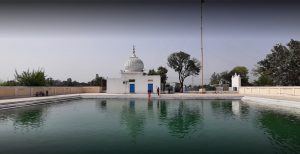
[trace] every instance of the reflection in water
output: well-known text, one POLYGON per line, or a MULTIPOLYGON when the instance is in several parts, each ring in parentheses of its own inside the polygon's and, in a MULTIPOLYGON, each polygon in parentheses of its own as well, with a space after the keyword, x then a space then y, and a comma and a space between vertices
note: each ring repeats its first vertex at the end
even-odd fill
POLYGON ((244 103, 241 101, 239 101, 240 105, 240 116, 244 119, 250 118, 249 117, 249 105, 245 103, 244 103))
POLYGON ((245 104, 242 104, 240 100, 214 100, 210 102, 212 110, 212 112, 216 115, 225 118, 233 118, 234 116, 241 117, 244 119, 248 117, 249 111, 249 106, 245 104))
POLYGON ((100 109, 104 111, 107 109, 107 100, 97 100, 96 106, 100 109))
POLYGON ((0 123, 3 122, 7 121, 9 117, 9 114, 5 113, 7 112, 2 112, 0 109, 0 123))
POLYGON ((140 150, 139 153, 197 153, 194 151, 206 153, 299 153, 300 145, 300 118, 292 114, 279 112, 278 110, 269 108, 265 109, 260 107, 248 105, 240 101, 208 100, 201 101, 197 100, 156 100, 150 101, 144 100, 79 100, 74 108, 74 103, 56 104, 47 110, 48 105, 31 107, 0 111, 0 153, 8 153, 12 154, 14 149, 18 153, 22 153, 24 149, 29 149, 33 146, 42 149, 47 153, 51 153, 54 147, 58 147, 62 150, 56 153, 76 153, 75 149, 71 145, 75 139, 82 151, 76 151, 79 153, 87 153, 92 150, 96 153, 100 153, 104 151, 107 153, 119 153, 140 150), (95 106, 95 101, 97 109, 105 110, 105 112, 101 112, 94 110, 95 106), (24 143, 24 140, 31 141, 27 144, 14 144, 17 143, 24 143), (116 144, 122 144, 121 148, 115 148, 116 144), (13 149, 9 151, 4 148, 13 149), (26 131, 30 129, 30 134, 26 131), (25 132, 27 133, 17 133, 15 132, 25 132))
POLYGON ((23 112, 17 113, 15 119, 15 124, 18 125, 34 127, 39 127, 43 124, 44 120, 43 116, 43 112, 42 108, 34 108, 36 109, 27 110, 23 112))
POLYGON ((130 100, 128 105, 124 104, 122 108, 121 117, 121 124, 125 125, 126 127, 129 131, 130 136, 135 139, 138 135, 143 133, 144 128, 145 118, 146 118, 144 112, 136 112, 135 109, 135 100, 130 100), (128 107, 129 106, 129 109, 128 107))
POLYGON ((262 111, 257 120, 258 120, 259 127, 261 127, 265 129, 265 131, 269 136, 270 141, 276 144, 285 149, 286 148, 294 153, 300 152, 296 150, 296 149, 300 150, 300 121, 299 117, 296 117, 291 115, 287 115, 280 113, 279 113, 272 111, 262 111))
POLYGON ((223 101, 217 100, 213 100, 211 103, 211 105, 213 112, 219 115, 221 113, 227 116, 231 116, 233 114, 232 111, 232 101, 228 100, 221 100, 223 101))
MULTIPOLYGON (((181 138, 183 138, 187 135, 199 128, 198 125, 202 123, 203 118, 200 112, 201 104, 187 105, 182 101, 175 105, 176 102, 166 102, 166 100, 157 100, 157 107, 156 113, 158 113, 160 121, 162 121, 164 126, 167 126, 171 135, 181 138), (170 107, 167 106, 170 105, 170 107)), ((134 138, 143 133, 146 118, 149 119, 152 114, 145 114, 145 111, 140 111, 140 108, 137 109, 135 100, 130 100, 128 106, 127 104, 123 105, 122 110, 121 116, 122 118, 121 123, 126 126, 129 131, 130 136, 134 138)), ((154 112, 153 109, 153 100, 148 100, 147 104, 147 108, 148 108, 147 112, 150 113, 154 112)))
POLYGON ((6 122, 4 121, 10 120, 12 121, 15 128, 28 128, 26 127, 34 128, 41 127, 43 124, 45 120, 46 114, 45 115, 46 107, 42 106, 37 106, 35 107, 30 107, 22 108, 18 109, 6 110, 1 111, 1 121, 6 122))
POLYGON ((129 105, 131 110, 135 110, 135 100, 130 100, 129 105))
POLYGON ((166 101, 164 100, 160 100, 162 101, 158 101, 159 111, 159 118, 162 120, 166 119, 167 115, 167 108, 166 101))
POLYGON ((153 110, 153 100, 152 99, 148 99, 148 110, 153 110))
POLYGON ((232 103, 232 110, 233 114, 239 116, 240 114, 240 102, 236 100, 233 100, 232 103))
POLYGON ((186 105, 182 100, 179 104, 177 109, 174 109, 170 111, 167 111, 167 109, 166 102, 162 101, 160 105, 160 119, 167 124, 171 134, 175 136, 180 138, 184 138, 187 135, 193 131, 196 131, 198 127, 196 126, 202 122, 203 118, 200 113, 199 104, 196 105, 198 106, 194 106, 186 105))

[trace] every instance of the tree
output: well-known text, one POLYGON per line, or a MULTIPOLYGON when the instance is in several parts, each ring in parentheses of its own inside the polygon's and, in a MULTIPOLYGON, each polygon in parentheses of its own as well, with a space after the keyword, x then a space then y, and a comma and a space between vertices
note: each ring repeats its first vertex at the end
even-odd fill
POLYGON ((211 85, 219 85, 220 81, 224 82, 229 83, 231 79, 231 74, 227 71, 226 71, 219 73, 215 73, 215 72, 211 75, 210 82, 211 85))
POLYGON ((244 86, 249 85, 248 78, 249 80, 248 73, 248 69, 246 67, 242 66, 235 66, 230 72, 226 71, 224 71, 220 73, 215 73, 215 72, 211 75, 210 82, 211 85, 216 85, 220 83, 220 81, 222 81, 229 84, 231 83, 231 79, 232 77, 235 73, 240 75, 241 77, 241 84, 244 86))
POLYGON ((1 86, 18 86, 18 83, 14 80, 8 80, 10 81, 1 82, 0 85, 1 86))
POLYGON ((297 41, 292 39, 286 46, 279 44, 275 45, 271 51, 271 53, 267 55, 264 59, 258 62, 256 67, 254 70, 254 75, 259 76, 269 77, 269 78, 272 82, 274 85, 291 86, 299 86, 300 84, 300 41, 297 41))
POLYGON ((46 81, 46 86, 54 86, 54 80, 50 77, 51 78, 47 78, 46 81))
POLYGON ((148 75, 158 75, 158 74, 154 69, 150 69, 148 72, 148 75))
POLYGON ((220 73, 221 79, 223 83, 230 84, 231 83, 231 79, 232 75, 231 73, 227 71, 224 71, 220 73))
POLYGON ((210 80, 210 84, 212 85, 216 85, 220 83, 219 82, 221 79, 221 75, 218 73, 214 72, 211 76, 210 80))
POLYGON ((60 80, 53 80, 53 86, 63 86, 63 82, 60 80))
POLYGON ((259 86, 272 86, 273 84, 273 82, 271 78, 270 77, 270 76, 262 74, 262 75, 259 76, 257 80, 254 81, 254 85, 259 86))
POLYGON ((106 79, 104 77, 100 77, 97 73, 96 76, 93 80, 88 83, 89 85, 94 86, 106 87, 106 79))
POLYGON ((67 80, 62 82, 63 86, 73 86, 73 82, 71 78, 67 78, 67 80))
POLYGON ((180 91, 183 92, 183 84, 186 77, 193 75, 198 75, 200 71, 200 63, 197 59, 193 58, 191 59, 189 54, 186 53, 181 51, 180 52, 176 52, 171 54, 168 58, 168 66, 173 69, 174 69, 175 72, 178 72, 178 74, 180 85, 180 91))
POLYGON ((167 68, 160 66, 157 71, 157 72, 160 76, 161 78, 161 82, 163 86, 162 87, 163 92, 165 89, 166 82, 168 77, 167 76, 167 72, 168 72, 167 68))
POLYGON ((230 74, 230 80, 231 82, 231 78, 235 73, 239 75, 240 75, 241 79, 241 84, 242 86, 246 86, 249 85, 249 81, 247 80, 249 80, 248 73, 249 72, 247 68, 243 66, 237 66, 235 67, 231 70, 229 74, 230 74))
POLYGON ((19 74, 16 70, 15 72, 15 76, 17 83, 18 81, 21 86, 45 86, 46 84, 45 74, 44 70, 41 69, 29 71, 29 68, 27 71, 23 71, 22 74, 19 74))
POLYGON ((167 68, 166 68, 162 66, 161 66, 159 67, 158 68, 156 72, 154 69, 150 69, 148 73, 148 75, 160 75, 161 79, 161 83, 163 84, 162 89, 164 92, 166 83, 168 77, 167 76, 167 72, 168 72, 167 68))

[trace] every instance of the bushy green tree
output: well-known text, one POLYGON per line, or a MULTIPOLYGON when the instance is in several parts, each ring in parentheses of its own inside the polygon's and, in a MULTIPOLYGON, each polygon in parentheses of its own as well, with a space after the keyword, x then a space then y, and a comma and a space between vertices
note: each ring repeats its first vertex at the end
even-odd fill
POLYGON ((235 67, 231 70, 229 74, 230 74, 230 81, 231 83, 231 78, 235 73, 239 75, 240 75, 241 79, 241 85, 244 86, 248 86, 249 84, 249 80, 248 82, 249 78, 248 73, 249 73, 248 69, 244 66, 237 66, 235 67))
POLYGON ((226 83, 230 83, 231 81, 231 77, 232 77, 231 73, 227 71, 222 71, 224 72, 218 73, 214 72, 211 76, 210 80, 210 84, 213 85, 217 85, 221 82, 219 81, 222 81, 226 83))
POLYGON ((20 75, 16 70, 15 73, 15 78, 18 83, 22 86, 45 86, 46 84, 46 78, 44 70, 40 69, 31 71, 28 69, 27 71, 23 71, 20 75))
POLYGON ((168 66, 173 69, 174 69, 174 71, 178 73, 178 75, 180 86, 181 92, 183 92, 183 84, 186 77, 193 75, 198 75, 200 71, 200 62, 195 58, 191 58, 190 55, 184 52, 180 51, 181 52, 176 52, 171 54, 168 58, 168 66))
POLYGON ((165 89, 165 87, 167 80, 168 77, 167 76, 168 71, 167 68, 160 66, 157 71, 157 72, 160 76, 161 78, 161 82, 163 86, 162 85, 163 90, 162 88, 163 92, 165 89))
POLYGON ((274 85, 274 84, 271 78, 267 75, 262 74, 262 75, 259 76, 257 80, 254 81, 254 85, 257 86, 270 86, 274 85))
POLYGON ((226 71, 224 71, 220 73, 216 73, 214 72, 211 76, 210 80, 210 84, 213 85, 219 84, 219 83, 221 80, 227 83, 231 83, 231 79, 232 77, 235 73, 239 75, 240 75, 241 79, 241 83, 243 87, 244 86, 250 85, 250 84, 248 80, 249 79, 248 74, 248 69, 246 67, 242 66, 235 66, 230 72, 226 71))
POLYGON ((104 77, 100 77, 97 73, 96 76, 93 80, 88 83, 89 85, 93 86, 97 86, 106 87, 106 82, 107 82, 105 78, 104 77))
POLYGON ((65 81, 63 81, 63 85, 66 86, 73 86, 73 83, 72 78, 67 78, 67 80, 65 81))
POLYGON ((221 78, 224 82, 229 83, 231 83, 231 79, 232 75, 231 73, 227 71, 224 71, 220 73, 221 78))
POLYGON ((1 81, 0 86, 18 86, 18 83, 17 82, 13 80, 9 80, 9 81, 2 82, 1 81))
POLYGON ((51 78, 47 78, 46 81, 46 86, 54 86, 54 80, 50 77, 51 78))
POLYGON ((219 82, 221 79, 221 75, 218 73, 214 72, 211 76, 210 79, 210 83, 211 85, 215 85, 219 84, 219 82))
POLYGON ((148 75, 160 75, 161 79, 162 87, 162 89, 164 92, 166 83, 168 77, 167 76, 167 72, 168 72, 167 68, 166 68, 162 66, 158 67, 157 71, 153 70, 155 69, 150 69, 148 73, 148 75))
MULTIPOLYGON (((271 80, 274 85, 291 86, 299 86, 300 84, 300 41, 297 41, 292 39, 287 45, 287 46, 280 44, 275 45, 271 51, 271 53, 267 55, 264 59, 258 62, 256 67, 254 70, 254 74, 260 77, 263 76, 263 77, 258 79, 258 80, 263 79, 267 77, 271 80)), ((261 81, 256 81, 259 82, 261 81)))
POLYGON ((158 74, 154 69, 150 69, 148 72, 148 75, 158 75, 158 74))

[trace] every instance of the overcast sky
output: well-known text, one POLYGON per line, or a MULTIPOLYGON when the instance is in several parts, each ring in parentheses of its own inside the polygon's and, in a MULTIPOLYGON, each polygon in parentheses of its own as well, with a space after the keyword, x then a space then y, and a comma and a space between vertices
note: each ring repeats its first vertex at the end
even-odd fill
MULTIPOLYGON (((161 66, 167 67, 167 58, 171 53, 181 51, 188 53, 193 57, 200 59, 200 3, 192 1, 166 0, 161 3, 154 1, 134 1, 120 2, 116 0, 112 3, 105 0, 76 1, 66 0, 62 3, 46 0, 42 4, 31 0, 29 4, 23 1, 13 0, 15 3, 0 2, 0 80, 14 79, 14 70, 22 71, 28 69, 44 68, 47 76, 56 79, 65 80, 70 77, 74 80, 86 82, 94 78, 95 74, 106 77, 120 77, 120 70, 124 69, 123 65, 131 54, 133 43, 136 47, 136 54, 143 60, 146 71, 161 66)), ((251 2, 228 0, 221 1, 215 0, 207 0, 204 6, 204 65, 205 81, 208 82, 212 72, 221 72, 225 70, 230 70, 236 65, 246 66, 250 71, 258 61, 263 59, 270 51, 273 46, 278 43, 286 44, 291 39, 300 40, 300 22, 299 18, 300 6, 296 1, 283 2, 271 1, 260 2, 255 0, 251 2)), ((177 74, 169 68, 169 81, 177 81, 177 74)), ((200 79, 197 75, 193 80, 193 84, 199 84, 200 79)), ((191 83, 193 79, 189 78, 187 84, 191 83)))

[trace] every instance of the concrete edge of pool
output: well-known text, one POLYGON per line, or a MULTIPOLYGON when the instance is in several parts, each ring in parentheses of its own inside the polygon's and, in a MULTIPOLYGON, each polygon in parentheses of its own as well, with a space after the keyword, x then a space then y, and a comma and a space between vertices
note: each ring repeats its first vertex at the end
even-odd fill
POLYGON ((277 99, 267 98, 259 97, 249 96, 245 96, 240 99, 244 102, 253 103, 267 106, 271 106, 284 107, 300 109, 300 101, 290 100, 277 99))
MULTIPOLYGON (((5 109, 17 108, 42 104, 56 103, 61 102, 79 99, 148 99, 148 94, 117 94, 95 93, 86 93, 84 94, 76 94, 62 95, 43 97, 18 98, 12 99, 6 99, 0 100, 0 110, 5 109)), ((197 100, 241 100, 245 102, 249 102, 267 105, 275 105, 285 107, 289 107, 300 108, 300 101, 279 100, 279 99, 266 98, 257 96, 246 96, 238 94, 163 94, 158 97, 155 93, 151 98, 155 100, 160 99, 174 99, 197 100)))

